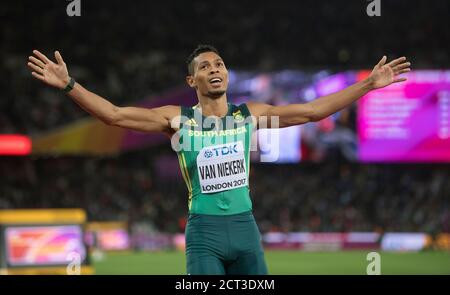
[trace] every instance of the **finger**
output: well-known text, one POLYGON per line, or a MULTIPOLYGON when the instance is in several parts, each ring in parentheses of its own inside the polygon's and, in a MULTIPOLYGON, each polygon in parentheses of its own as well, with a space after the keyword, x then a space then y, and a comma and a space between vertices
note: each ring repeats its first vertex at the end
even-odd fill
POLYGON ((41 75, 35 72, 32 72, 33 77, 34 77, 39 80, 44 81, 45 81, 44 76, 41 75))
POLYGON ((55 57, 59 65, 60 65, 64 64, 64 62, 62 57, 60 53, 58 52, 60 51, 55 51, 55 57))
POLYGON ((43 72, 43 69, 40 67, 39 67, 33 63, 32 62, 28 62, 28 64, 27 65, 34 71, 40 74, 44 73, 43 72))
POLYGON ((395 72, 395 75, 397 75, 405 73, 410 72, 411 69, 409 68, 405 69, 403 69, 395 72))
POLYGON ((395 66, 393 68, 394 71, 400 70, 406 68, 407 68, 412 64, 409 62, 405 62, 407 63, 402 63, 395 66))
POLYGON ((37 50, 33 50, 33 52, 44 64, 51 63, 51 61, 43 54, 37 50))
POLYGON ((398 78, 394 80, 393 83, 403 82, 407 80, 407 78, 398 78))
POLYGON ((29 56, 29 60, 38 66, 42 68, 44 68, 45 64, 43 62, 36 58, 32 56, 29 56))
POLYGON ((387 59, 386 55, 385 57, 384 55, 382 58, 376 66, 377 67, 379 68, 383 66, 385 63, 387 59))
POLYGON ((398 58, 394 60, 387 64, 391 67, 393 67, 405 61, 406 61, 406 57, 402 57, 398 58))

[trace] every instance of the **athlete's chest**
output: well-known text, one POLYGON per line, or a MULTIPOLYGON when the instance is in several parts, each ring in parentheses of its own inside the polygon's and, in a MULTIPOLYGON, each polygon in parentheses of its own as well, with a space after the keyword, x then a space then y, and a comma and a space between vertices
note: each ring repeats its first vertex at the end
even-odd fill
POLYGON ((199 133, 197 137, 194 130, 189 137, 189 130, 187 133, 188 138, 194 138, 190 150, 184 150, 183 153, 187 165, 193 176, 197 181, 202 193, 214 193, 246 186, 248 182, 248 170, 250 146, 250 133, 251 126, 244 126, 238 128, 224 130, 224 134, 216 130, 211 132, 199 133))

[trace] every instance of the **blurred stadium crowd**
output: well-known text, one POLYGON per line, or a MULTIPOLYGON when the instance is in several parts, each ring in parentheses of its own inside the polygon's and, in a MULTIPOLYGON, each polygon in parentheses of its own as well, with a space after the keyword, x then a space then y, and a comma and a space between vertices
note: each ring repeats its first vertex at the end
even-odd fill
MULTIPOLYGON (((430 233, 450 232, 450 171, 446 166, 416 165, 366 165, 351 163, 327 162, 320 164, 283 165, 254 164, 251 170, 251 194, 254 206, 254 213, 262 232, 277 231, 421 231, 430 233)), ((187 191, 175 165, 167 165, 175 170, 172 176, 161 177, 147 152, 136 152, 115 158, 90 158, 64 157, 47 159, 8 158, 0 163, 0 175, 2 179, 0 208, 61 208, 82 207, 87 209, 90 220, 127 220, 131 222, 150 222, 155 230, 174 233, 182 231, 187 213, 187 191)))
POLYGON ((214 10, 204 1, 166 1, 160 2, 138 1, 126 5, 121 1, 109 1, 105 3, 94 1, 82 1, 82 16, 69 18, 65 12, 67 2, 51 0, 47 1, 14 1, 2 6, 0 17, 2 24, 0 28, 0 76, 8 79, 0 79, 1 93, 0 108, 7 111, 0 112, 0 133, 16 132, 30 134, 44 131, 87 115, 83 110, 56 91, 45 87, 33 80, 26 66, 27 58, 33 49, 39 49, 53 58, 53 50, 60 50, 68 65, 71 75, 89 89, 102 95, 120 106, 183 84, 186 72, 185 59, 198 43, 212 43, 220 50, 229 68, 250 70, 301 69, 326 69, 345 70, 372 67, 385 53, 391 57, 406 55, 413 63, 415 68, 448 67, 450 62, 446 49, 450 41, 447 19, 450 4, 446 1, 395 1, 383 2, 383 13, 379 19, 366 16, 366 1, 354 0, 345 2, 345 10, 338 1, 322 1, 319 6, 315 0, 257 3, 259 4, 224 1, 214 4, 214 10), (135 17, 145 12, 146 17, 135 17), (408 23, 397 15, 408 18, 408 23), (432 35, 440 38, 427 38, 432 35))
MULTIPOLYGON (((448 23, 449 2, 445 1, 397 1, 383 2, 383 21, 370 18, 365 14, 366 1, 347 1, 345 10, 333 1, 320 3, 308 0, 257 4, 223 1, 211 10, 204 1, 165 2, 139 1, 126 5, 122 2, 83 1, 82 17, 68 18, 65 12, 66 1, 26 2, 10 2, 0 10, 0 53, 0 76, 7 79, 0 79, 0 133, 39 134, 88 115, 60 93, 33 81, 26 66, 27 57, 35 47, 50 55, 56 49, 61 51, 72 76, 89 89, 106 97, 116 104, 123 105, 160 93, 183 83, 186 71, 184 63, 186 57, 199 42, 212 43, 221 51, 229 68, 265 71, 288 68, 299 69, 354 69, 371 67, 383 54, 408 56, 417 68, 449 68, 450 58, 445 49, 450 42, 448 23), (405 22, 396 16, 401 15, 415 22, 405 22), (145 11, 148 17, 135 17, 145 11), (426 38, 432 35, 440 38, 426 38)), ((450 232, 450 170, 445 165, 365 165, 331 160, 320 164, 266 166, 261 164, 251 171, 251 191, 256 217, 262 231, 278 230, 285 231, 368 231, 372 230, 450 232)), ((82 207, 87 209, 90 219, 107 220, 152 221, 156 230, 175 232, 182 230, 187 210, 187 191, 178 172, 174 179, 161 180, 147 151, 139 151, 113 158, 67 157, 43 158, 0 158, 0 208, 39 208, 82 207)))

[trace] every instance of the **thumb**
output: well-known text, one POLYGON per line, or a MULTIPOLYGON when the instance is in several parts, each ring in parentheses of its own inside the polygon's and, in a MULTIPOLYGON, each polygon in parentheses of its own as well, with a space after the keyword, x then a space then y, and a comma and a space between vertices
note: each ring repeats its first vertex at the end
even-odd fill
POLYGON ((64 64, 64 62, 62 57, 60 53, 58 52, 60 51, 55 51, 55 57, 57 61, 58 64, 60 65, 64 64))

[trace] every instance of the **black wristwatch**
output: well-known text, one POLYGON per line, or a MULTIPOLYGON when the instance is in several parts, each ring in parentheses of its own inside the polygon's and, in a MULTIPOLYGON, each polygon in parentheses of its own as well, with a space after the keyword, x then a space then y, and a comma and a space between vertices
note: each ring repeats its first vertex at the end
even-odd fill
POLYGON ((69 82, 63 90, 66 93, 70 92, 73 88, 75 84, 75 81, 71 76, 69 82))

